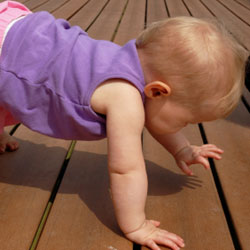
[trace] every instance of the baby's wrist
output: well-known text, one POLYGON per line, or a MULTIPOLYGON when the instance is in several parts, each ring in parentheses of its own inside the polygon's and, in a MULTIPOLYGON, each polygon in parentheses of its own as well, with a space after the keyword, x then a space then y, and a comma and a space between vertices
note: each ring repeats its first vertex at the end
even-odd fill
POLYGON ((190 144, 187 144, 181 147, 177 150, 176 151, 173 155, 174 158, 177 158, 180 153, 187 148, 190 147, 190 144))
POLYGON ((142 216, 137 216, 137 219, 134 218, 131 220, 128 219, 126 222, 126 224, 120 225, 120 227, 122 231, 126 236, 130 234, 134 234, 132 233, 136 232, 142 228, 143 228, 144 225, 146 221, 146 217, 144 212, 143 214, 140 215, 142 216), (131 221, 130 223, 128 222, 131 221))
POLYGON ((127 237, 132 234, 140 230, 145 226, 146 220, 144 220, 136 229, 129 231, 123 232, 127 237))

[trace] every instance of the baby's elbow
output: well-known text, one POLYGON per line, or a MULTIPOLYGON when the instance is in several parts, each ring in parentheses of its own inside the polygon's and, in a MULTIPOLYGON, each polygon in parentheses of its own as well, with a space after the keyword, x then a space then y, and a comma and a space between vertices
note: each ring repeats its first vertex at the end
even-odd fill
POLYGON ((145 171, 145 164, 141 162, 129 162, 129 161, 125 163, 109 163, 109 172, 110 174, 123 175, 127 175, 134 174, 138 172, 145 171))

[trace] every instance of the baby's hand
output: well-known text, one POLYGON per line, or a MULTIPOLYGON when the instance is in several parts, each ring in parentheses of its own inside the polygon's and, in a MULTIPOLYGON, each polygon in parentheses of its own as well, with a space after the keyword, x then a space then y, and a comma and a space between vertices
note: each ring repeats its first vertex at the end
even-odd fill
POLYGON ((210 144, 206 144, 201 146, 196 146, 190 145, 183 148, 174 156, 177 164, 183 172, 187 174, 188 175, 194 175, 189 167, 192 164, 201 164, 207 169, 211 168, 207 158, 209 157, 218 160, 222 159, 220 155, 224 152, 215 145, 210 144))
POLYGON ((146 246, 153 250, 160 250, 160 248, 157 244, 164 246, 169 247, 174 250, 178 250, 181 248, 179 247, 184 247, 184 243, 183 239, 176 235, 172 233, 166 231, 156 227, 160 226, 160 222, 152 220, 146 220, 142 226, 137 230, 131 233, 125 234, 127 238, 136 243, 142 245, 146 246))

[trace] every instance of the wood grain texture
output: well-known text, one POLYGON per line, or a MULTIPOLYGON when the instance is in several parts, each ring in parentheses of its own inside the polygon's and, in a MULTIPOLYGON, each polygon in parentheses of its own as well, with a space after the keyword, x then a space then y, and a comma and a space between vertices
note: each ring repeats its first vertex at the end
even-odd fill
POLYGON ((250 159, 249 155, 250 149, 250 115, 244 106, 241 103, 236 110, 227 118, 210 123, 204 124, 205 129, 209 142, 213 142, 225 150, 223 160, 216 162, 216 167, 226 199, 239 239, 243 249, 247 249, 250 243, 249 233, 250 217, 250 181, 250 159))
POLYGON ((117 26, 122 14, 127 2, 127 0, 110 0, 107 5, 98 18, 93 26, 88 32, 90 36, 95 38, 96 39, 100 39, 111 40, 117 26))
POLYGON ((35 12, 41 11, 45 11, 52 12, 59 8, 67 2, 67 0, 50 0, 46 2, 42 5, 32 10, 35 12))
POLYGON ((20 149, 15 152, 0 155, 0 243, 1 249, 10 250, 16 249, 24 250, 28 249, 32 240, 48 200, 54 184, 67 151, 66 150, 69 145, 69 142, 50 138, 33 132, 22 126, 14 133, 20 144, 20 149))
POLYGON ((119 27, 115 36, 114 42, 118 44, 122 45, 129 41, 131 39, 135 39, 144 28, 146 2, 145 0, 141 0, 139 1, 129 1, 119 27))
POLYGON ((53 11, 53 16, 54 14, 55 18, 59 18, 68 19, 77 13, 81 11, 81 9, 91 0, 84 0, 86 1, 80 0, 71 0, 67 2, 64 5, 57 9, 58 10, 53 11))
POLYGON ((147 4, 147 26, 151 23, 153 22, 162 20, 168 17, 167 11, 167 7, 165 1, 163 0, 156 0, 158 1, 152 0, 148 0, 147 4))
POLYGON ((69 20, 72 25, 77 25, 81 27, 81 28, 85 30, 94 22, 97 17, 101 12, 104 7, 108 4, 108 1, 106 0, 95 1, 91 0, 93 1, 88 1, 86 5, 84 5, 84 7, 80 9, 79 10, 76 14, 72 16, 69 20))
POLYGON ((42 237, 39 243, 38 250, 51 250, 58 249, 62 250, 77 249, 89 250, 104 249, 119 249, 123 250, 132 249, 132 243, 125 239, 122 234, 117 225, 109 192, 109 183, 107 167, 106 144, 106 140, 98 142, 78 142, 63 181, 42 237))
POLYGON ((226 26, 228 30, 232 32, 239 42, 248 50, 250 50, 250 44, 249 27, 246 23, 241 20, 230 11, 222 5, 222 4, 215 0, 202 0, 202 2, 218 19, 219 20, 226 26))
MULTIPOLYGON (((161 221, 161 227, 168 231, 173 232, 184 238, 186 246, 185 249, 190 250, 194 249, 201 250, 223 250, 234 249, 224 215, 210 169, 207 171, 200 165, 191 166, 195 176, 190 177, 183 174, 178 168, 171 155, 161 146, 145 131, 143 147, 146 160, 149 183, 149 191, 146 209, 147 218, 161 221)), ((184 133, 193 145, 201 145, 202 141, 197 126, 193 125, 185 128, 184 133)), ((143 247, 143 250, 148 249, 143 247)), ((160 249, 167 249, 163 247, 160 249)))
POLYGON ((189 16, 189 14, 188 10, 184 4, 181 0, 166 0, 167 7, 170 15, 170 17, 183 16, 189 16))

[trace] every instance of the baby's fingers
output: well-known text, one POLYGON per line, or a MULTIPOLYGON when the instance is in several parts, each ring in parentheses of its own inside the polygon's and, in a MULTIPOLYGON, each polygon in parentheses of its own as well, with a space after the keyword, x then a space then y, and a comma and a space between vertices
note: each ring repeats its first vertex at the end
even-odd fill
POLYGON ((148 240, 147 244, 146 245, 152 249, 155 250, 160 250, 158 244, 164 246, 171 248, 173 250, 178 250, 181 248, 179 247, 184 247, 184 241, 178 236, 174 234, 168 232, 164 230, 160 230, 160 231, 156 238, 148 240))
POLYGON ((208 159, 202 156, 198 156, 196 159, 196 163, 198 163, 202 164, 205 168, 205 169, 209 169, 210 167, 210 165, 208 159))
POLYGON ((213 158, 217 160, 220 160, 222 158, 219 153, 214 152, 210 151, 203 151, 199 154, 202 156, 208 158, 213 158))
POLYGON ((153 250, 161 250, 159 246, 154 242, 155 241, 151 239, 147 241, 149 242, 146 243, 146 246, 153 250))
POLYGON ((176 244, 181 247, 184 247, 185 246, 184 241, 182 238, 177 235, 173 233, 171 233, 165 230, 161 230, 161 234, 166 238, 168 238, 168 239, 173 241, 176 244))
POLYGON ((201 149, 204 150, 206 150, 220 154, 222 154, 224 151, 216 146, 217 145, 209 144, 205 144, 203 145, 202 145, 201 149))
POLYGON ((171 248, 173 250, 177 250, 181 249, 176 244, 170 240, 166 239, 161 239, 163 238, 156 240, 158 241, 149 240, 146 246, 150 247, 150 249, 155 250, 161 250, 161 249, 157 244, 171 248))
POLYGON ((178 164, 179 168, 186 174, 190 176, 194 175, 193 174, 191 170, 188 166, 184 161, 179 161, 178 164))

